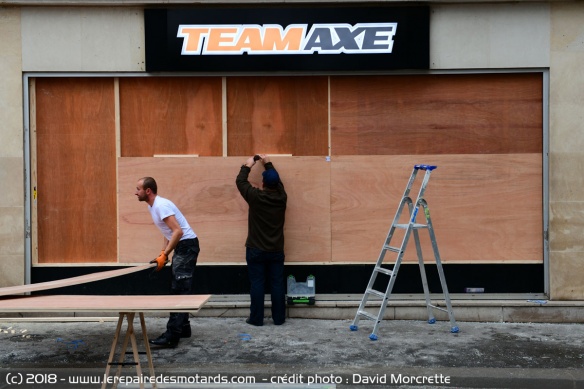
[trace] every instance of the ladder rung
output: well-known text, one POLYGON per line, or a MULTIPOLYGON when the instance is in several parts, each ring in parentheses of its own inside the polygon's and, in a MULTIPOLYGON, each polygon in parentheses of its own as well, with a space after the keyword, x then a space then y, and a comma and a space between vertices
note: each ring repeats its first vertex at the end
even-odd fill
POLYGON ((371 320, 378 321, 378 317, 371 314, 365 311, 360 310, 359 309, 358 314, 364 316, 369 319, 371 320))
MULTIPOLYGON (((414 229, 419 229, 425 228, 429 227, 425 224, 414 223, 413 226, 414 229)), ((403 229, 407 229, 409 226, 409 224, 395 224, 394 226, 397 228, 403 229)))
POLYGON ((367 289, 366 292, 377 296, 383 298, 385 298, 385 294, 382 292, 372 289, 367 289))
POLYGON ((379 267, 376 266, 374 270, 387 275, 391 276, 393 273, 393 271, 391 270, 379 267))
POLYGON ((383 249, 387 250, 388 251, 396 252, 397 253, 401 252, 401 248, 387 245, 384 245, 383 249))

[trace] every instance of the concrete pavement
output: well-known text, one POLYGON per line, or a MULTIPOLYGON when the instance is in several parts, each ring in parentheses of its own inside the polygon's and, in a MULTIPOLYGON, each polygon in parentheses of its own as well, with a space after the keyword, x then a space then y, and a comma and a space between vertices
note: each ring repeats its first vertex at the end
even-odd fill
MULTIPOLYGON (((413 387, 436 388, 446 387, 469 388, 584 388, 584 325, 578 324, 476 322, 457 322, 461 332, 451 334, 449 321, 439 321, 432 325, 424 321, 386 320, 381 324, 377 341, 370 341, 371 321, 361 320, 358 331, 350 331, 351 320, 288 319, 283 326, 274 326, 269 318, 263 327, 250 326, 241 318, 191 317, 193 337, 182 340, 176 349, 152 349, 155 376, 159 378, 158 388, 252 388, 282 387, 290 389, 302 387, 350 388, 413 387), (182 377, 191 384, 179 386, 177 377, 182 377)), ((101 379, 106 367, 116 323, 111 317, 97 322, 87 318, 69 319, 74 321, 17 321, 0 318, 0 388, 13 387, 47 388, 100 387, 98 383, 79 383, 79 377, 101 379), (21 376, 25 380, 19 386, 9 381, 21 376), (76 376, 78 381, 72 385, 70 378, 76 376)), ((146 317, 149 337, 156 337, 165 330, 166 317, 146 317)), ((122 376, 135 377, 135 366, 122 368, 122 376)), ((138 382, 132 382, 118 387, 139 387, 138 382)), ((138 325, 136 332, 140 344, 142 337, 138 325)), ((147 363, 142 363, 143 371, 148 372, 147 363)))

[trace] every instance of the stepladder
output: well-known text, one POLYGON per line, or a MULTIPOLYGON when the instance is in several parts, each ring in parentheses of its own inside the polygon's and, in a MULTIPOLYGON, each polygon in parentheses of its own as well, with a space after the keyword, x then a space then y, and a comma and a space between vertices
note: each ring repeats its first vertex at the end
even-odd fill
POLYGON ((414 239, 427 312, 429 325, 437 322, 433 310, 446 312, 450 322, 450 332, 455 333, 459 332, 454 316, 434 230, 431 219, 428 204, 424 196, 431 174, 437 167, 433 165, 414 165, 413 169, 388 233, 353 321, 350 327, 351 331, 357 331, 360 319, 370 320, 374 322, 373 330, 369 337, 372 341, 378 339, 378 331, 385 314, 410 237, 413 235, 414 239), (430 241, 445 303, 445 308, 433 304, 431 300, 420 239, 420 230, 428 231, 430 241), (424 172, 417 197, 414 202, 410 194, 420 172, 424 172), (392 267, 383 266, 387 252, 396 253, 396 258, 392 267), (392 245, 392 240, 399 241, 400 236, 402 242, 398 245, 392 245), (417 219, 424 217, 424 221, 418 224, 417 219), (381 298, 380 307, 375 303, 381 298), (378 280, 378 275, 382 275, 383 280, 378 280), (402 231, 402 234, 395 234, 397 230, 402 231), (385 288, 379 286, 385 282, 385 288))

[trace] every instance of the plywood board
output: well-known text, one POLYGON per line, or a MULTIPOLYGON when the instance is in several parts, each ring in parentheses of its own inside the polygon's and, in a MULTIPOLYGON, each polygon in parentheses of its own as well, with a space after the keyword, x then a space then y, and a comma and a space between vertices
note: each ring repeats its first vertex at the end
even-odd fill
POLYGON ((220 77, 131 77, 120 79, 121 156, 132 157, 150 157, 156 154, 197 154, 203 156, 222 156, 222 110, 221 101, 222 85, 220 77))
POLYGON ((126 312, 197 312, 209 299, 211 295, 150 295, 118 296, 64 295, 51 295, 47 296, 37 296, 15 297, 0 299, 0 312, 126 312))
POLYGON ((38 229, 38 263, 92 263, 117 262, 116 211, 116 155, 114 93, 114 83, 112 78, 37 78, 36 83, 36 157, 37 169, 36 198, 38 229))
MULTIPOLYGON (((201 250, 199 263, 245 263, 245 242, 247 234, 247 219, 248 207, 236 188, 235 179, 247 157, 202 158, 119 158, 118 198, 120 221, 119 243, 120 247, 120 262, 125 263, 141 262, 159 252, 163 241, 162 235, 154 225, 147 209, 147 204, 139 202, 134 194, 137 181, 144 176, 154 177, 158 184, 158 194, 173 201, 185 216, 199 238, 201 250)), ((285 253, 287 262, 329 262, 331 257, 330 232, 330 163, 323 157, 271 157, 274 165, 280 174, 288 195, 285 229, 285 253)), ((258 187, 261 182, 261 164, 256 164, 250 176, 250 182, 258 187)))
POLYGON ((52 289, 70 286, 107 279, 140 271, 157 266, 154 264, 146 264, 141 266, 135 266, 126 268, 100 272, 64 279, 40 283, 0 288, 0 296, 20 294, 52 289))
POLYGON ((515 73, 511 74, 403 75, 397 76, 331 77, 331 155, 476 154, 541 153, 543 145, 543 82, 541 73, 515 73))
POLYGON ((292 154, 296 156, 328 156, 328 78, 323 76, 305 77, 287 77, 227 77, 227 147, 229 156, 246 156, 261 152, 271 154, 292 154))
MULTIPOLYGON (((426 195, 441 257, 444 263, 461 262, 477 263, 494 262, 522 262, 543 263, 542 222, 542 159, 540 154, 512 154, 508 155, 443 155, 421 156, 357 156, 334 157, 331 164, 332 256, 333 262, 376 262, 414 165, 419 164, 437 165, 427 187, 426 195)), ((419 232, 422 238, 424 257, 433 260, 433 254, 426 230, 419 232)), ((405 257, 405 261, 417 261, 415 247, 411 238, 405 257)), ((396 233, 391 244, 399 247, 401 240, 396 233)), ((415 202, 419 186, 411 192, 415 202)))

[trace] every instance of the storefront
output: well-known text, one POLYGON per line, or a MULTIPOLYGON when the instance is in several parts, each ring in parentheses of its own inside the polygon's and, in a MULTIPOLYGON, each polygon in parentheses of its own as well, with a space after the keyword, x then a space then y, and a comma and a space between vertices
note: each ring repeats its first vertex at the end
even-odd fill
MULTIPOLYGON (((574 58, 584 49, 568 37, 578 36, 580 25, 569 21, 584 10, 578 3, 532 3, 407 5, 396 3, 314 5, 306 4, 250 4, 235 6, 134 3, 124 7, 35 6, 22 8, 18 1, 0 10, 4 32, 0 45, 16 55, 0 62, 12 85, 20 83, 21 87, 0 90, 1 107, 21 106, 16 111, 5 108, 6 134, 20 135, 25 144, 5 157, 6 177, 17 177, 20 159, 24 197, 5 207, 7 219, 24 213, 22 253, 11 240, 3 266, 13 269, 4 275, 3 285, 43 281, 107 268, 146 263, 159 251, 160 238, 145 208, 134 196, 135 181, 146 175, 157 178, 160 194, 173 200, 184 212, 200 238, 202 251, 197 269, 197 293, 246 294, 247 288, 244 248, 248 212, 233 183, 243 160, 257 152, 271 154, 289 193, 286 229, 287 272, 301 278, 314 273, 321 293, 362 293, 385 238, 414 163, 438 165, 426 192, 450 291, 462 298, 467 287, 480 288, 497 298, 526 295, 573 301, 582 297, 578 279, 577 189, 581 180, 566 163, 578 161, 573 134, 577 134, 577 93, 574 80, 583 77, 574 58)), ((421 293, 415 248, 410 247, 396 284, 396 293, 421 293)), ((108 294, 166 288, 130 278, 123 284, 96 285, 108 294)), ((422 239, 432 288, 435 283, 430 243, 422 239)), ((89 286, 75 292, 97 292, 89 286)), ((4 235, 18 235, 12 227, 4 235)))

